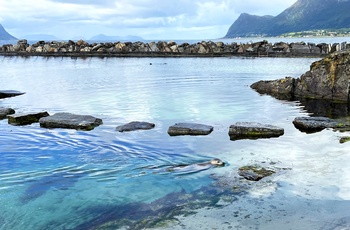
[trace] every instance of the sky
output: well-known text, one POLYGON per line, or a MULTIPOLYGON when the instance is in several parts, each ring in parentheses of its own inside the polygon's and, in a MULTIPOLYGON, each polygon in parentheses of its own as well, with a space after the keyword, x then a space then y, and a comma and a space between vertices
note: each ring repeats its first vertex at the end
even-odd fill
POLYGON ((238 17, 242 13, 247 13, 255 15, 277 15, 297 1, 295 0, 181 0, 32 0, 28 1, 20 0, 0 0, 0 22, 9 33, 18 38, 25 38, 26 35, 41 34, 53 35, 60 39, 89 39, 93 36, 100 34, 111 36, 139 36, 147 40, 166 40, 211 39, 224 37, 230 26, 238 17))

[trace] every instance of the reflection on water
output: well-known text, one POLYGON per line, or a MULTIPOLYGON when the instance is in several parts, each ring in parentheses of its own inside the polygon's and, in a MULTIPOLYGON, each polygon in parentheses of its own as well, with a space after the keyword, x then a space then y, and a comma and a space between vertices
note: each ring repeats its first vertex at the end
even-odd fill
POLYGON ((311 114, 309 115, 316 116, 320 116, 332 118, 340 118, 349 117, 350 115, 350 104, 348 103, 338 103, 327 100, 317 99, 300 99, 301 105, 305 107, 303 108, 311 114))
POLYGON ((131 229, 142 229, 146 227, 163 229, 170 228, 197 229, 201 226, 213 229, 218 226, 265 229, 279 229, 283 226, 307 226, 313 229, 330 229, 335 226, 347 226, 345 209, 350 207, 349 164, 348 142, 340 146, 338 138, 347 134, 328 130, 313 134, 302 133, 295 129, 292 122, 295 117, 315 114, 336 117, 348 114, 348 107, 330 110, 324 104, 284 101, 279 101, 266 95, 261 96, 249 87, 253 82, 280 78, 286 76, 299 77, 315 59, 247 58, 89 58, 83 59, 28 57, 0 57, 1 68, 0 79, 1 88, 28 92, 24 95, 0 101, 0 107, 12 107, 19 113, 45 110, 52 114, 59 112, 67 112, 92 115, 103 119, 103 124, 90 132, 62 129, 45 129, 36 124, 25 126, 10 126, 5 119, 0 121, 0 204, 2 208, 0 215, 0 229, 111 229, 127 227, 131 229), (288 172, 269 179, 272 183, 253 184, 248 190, 240 191, 216 184, 218 176, 235 179, 238 167, 257 161, 274 161, 287 164, 288 172), (286 133, 278 138, 268 139, 229 141, 228 126, 240 121, 259 122, 283 127, 286 133), (186 136, 170 137, 167 133, 168 126, 180 122, 196 122, 214 126, 214 131, 208 136, 186 136), (114 127, 134 120, 151 122, 157 124, 153 130, 122 133, 116 131, 114 127), (201 168, 195 165, 217 157, 227 163, 224 167, 201 168), (166 168, 189 164, 190 167, 172 172, 166 168))

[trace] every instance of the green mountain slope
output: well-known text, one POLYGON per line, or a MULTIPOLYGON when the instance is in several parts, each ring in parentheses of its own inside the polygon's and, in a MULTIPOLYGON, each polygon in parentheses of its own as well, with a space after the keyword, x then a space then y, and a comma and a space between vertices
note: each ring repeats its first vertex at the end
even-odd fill
POLYGON ((277 36, 284 33, 306 31, 306 30, 327 29, 331 29, 350 28, 350 0, 298 0, 297 2, 275 17, 271 16, 258 16, 246 14, 241 14, 237 20, 230 27, 225 37, 229 38, 236 37, 245 37, 254 35, 277 36))
POLYGON ((16 40, 18 39, 8 33, 0 23, 0 40, 16 40))

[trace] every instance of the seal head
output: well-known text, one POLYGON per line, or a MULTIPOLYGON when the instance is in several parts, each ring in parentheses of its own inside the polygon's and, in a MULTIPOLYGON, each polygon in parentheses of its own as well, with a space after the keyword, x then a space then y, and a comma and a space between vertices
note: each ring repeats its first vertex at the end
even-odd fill
POLYGON ((222 160, 215 158, 211 160, 210 159, 210 164, 214 166, 224 166, 225 164, 222 160))

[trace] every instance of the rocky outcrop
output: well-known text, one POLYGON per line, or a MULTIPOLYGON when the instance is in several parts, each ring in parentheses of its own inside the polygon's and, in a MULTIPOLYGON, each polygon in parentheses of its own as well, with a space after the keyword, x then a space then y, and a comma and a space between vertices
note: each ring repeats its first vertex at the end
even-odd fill
POLYGON ((248 139, 269 138, 274 137, 278 137, 284 134, 284 129, 276 126, 269 125, 253 122, 237 122, 237 123, 230 126, 229 129, 229 135, 231 140, 248 139))
POLYGON ((25 94, 26 93, 14 90, 0 90, 0 99, 11 97, 17 96, 25 94))
POLYGON ((168 129, 168 133, 170 136, 187 135, 206 135, 210 134, 213 130, 214 128, 211 126, 202 124, 190 123, 178 123, 174 125, 169 127, 168 129))
POLYGON ((14 110, 11 108, 0 108, 0 120, 7 118, 7 115, 15 114, 15 110, 14 110))
POLYGON ((45 117, 49 116, 50 115, 46 112, 40 112, 36 113, 32 113, 18 114, 8 115, 8 123, 12 125, 28 125, 34 123, 39 122, 39 119, 45 117))
POLYGON ((87 131, 92 130, 96 127, 102 124, 102 120, 89 115, 79 115, 68 113, 56 113, 54 115, 42 118, 39 121, 41 127, 48 128, 64 128, 81 130, 85 130, 87 131))
POLYGON ((24 39, 18 41, 16 45, 6 44, 0 47, 0 55, 44 56, 70 56, 83 57, 90 56, 113 57, 132 57, 147 56, 151 57, 164 56, 233 56, 231 55, 261 56, 322 56, 338 50, 346 49, 348 43, 337 44, 317 44, 301 42, 295 43, 286 43, 280 42, 273 44, 265 40, 259 42, 243 44, 239 44, 235 42, 228 44, 218 41, 203 41, 192 44, 186 43, 178 44, 172 41, 168 42, 163 41, 153 42, 122 42, 88 43, 82 40, 76 41, 69 40, 68 42, 62 41, 39 41, 34 44, 30 44, 24 39))
POLYGON ((350 50, 345 50, 347 51, 336 52, 319 61, 314 62, 310 67, 310 70, 305 73, 301 77, 296 79, 289 77, 282 79, 270 81, 260 81, 253 84, 250 86, 258 92, 264 94, 268 94, 280 99, 308 98, 323 99, 335 101, 346 102, 350 102, 350 50))
POLYGON ((141 130, 147 130, 152 129, 156 126, 155 125, 154 123, 144 122, 135 121, 122 125, 116 127, 116 130, 120 132, 132 131, 141 130))

